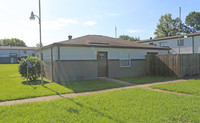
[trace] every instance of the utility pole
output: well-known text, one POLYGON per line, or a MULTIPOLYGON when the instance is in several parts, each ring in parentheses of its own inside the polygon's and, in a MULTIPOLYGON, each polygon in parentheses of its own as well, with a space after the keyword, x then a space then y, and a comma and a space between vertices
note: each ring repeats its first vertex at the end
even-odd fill
POLYGON ((179 55, 180 53, 180 48, 181 36, 181 7, 179 7, 179 17, 180 21, 179 30, 179 42, 178 40, 179 44, 178 42, 179 46, 179 55))
POLYGON ((194 55, 194 36, 192 36, 192 52, 194 55))
POLYGON ((41 61, 40 65, 41 69, 41 85, 43 85, 43 67, 42 62, 43 58, 42 53, 42 40, 41 36, 42 38, 41 31, 41 9, 40 0, 39 1, 39 16, 35 15, 32 10, 30 20, 35 20, 35 17, 37 17, 39 21, 39 32, 40 46, 40 50, 39 48, 40 53, 40 57, 41 61))
POLYGON ((115 38, 117 38, 117 27, 115 25, 115 38))
POLYGON ((41 7, 40 0, 39 1, 39 26, 40 40, 40 57, 41 61, 40 65, 41 69, 41 83, 43 86, 43 70, 42 59, 43 61, 42 54, 42 45, 41 32, 41 7))

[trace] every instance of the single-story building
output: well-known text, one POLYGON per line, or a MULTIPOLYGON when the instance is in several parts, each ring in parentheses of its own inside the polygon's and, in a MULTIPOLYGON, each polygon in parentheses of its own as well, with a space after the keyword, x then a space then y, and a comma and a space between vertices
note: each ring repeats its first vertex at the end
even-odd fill
POLYGON ((187 34, 187 36, 183 35, 181 35, 166 37, 158 38, 145 40, 137 41, 137 43, 141 43, 143 44, 159 46, 164 47, 169 47, 171 48, 170 53, 175 54, 185 54, 196 53, 200 53, 200 33, 190 33, 192 34, 187 34))
POLYGON ((8 64, 17 63, 17 59, 18 60, 21 58, 31 56, 36 56, 35 50, 38 48, 34 47, 27 47, 11 46, 0 46, 0 64, 8 64))
POLYGON ((146 68, 145 55, 153 53, 154 54, 168 54, 169 48, 142 44, 111 37, 96 35, 88 35, 77 38, 71 39, 64 41, 59 42, 43 47, 42 51, 43 55, 43 60, 45 63, 44 68, 46 77, 51 80, 56 82, 69 81, 74 81, 85 80, 96 79, 100 77, 112 77, 112 78, 116 77, 135 76, 146 75, 146 68))

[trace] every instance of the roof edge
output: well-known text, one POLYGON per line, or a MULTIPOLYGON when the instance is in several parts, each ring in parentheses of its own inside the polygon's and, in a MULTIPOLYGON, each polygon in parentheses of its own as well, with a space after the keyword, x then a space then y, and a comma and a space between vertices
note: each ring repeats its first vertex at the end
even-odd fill
POLYGON ((127 48, 142 49, 154 49, 165 50, 169 50, 172 48, 164 47, 145 47, 137 46, 139 47, 131 46, 118 46, 112 45, 106 46, 98 45, 100 46, 96 45, 87 45, 81 44, 83 45, 77 44, 63 44, 55 43, 50 45, 49 45, 42 48, 43 49, 50 48, 48 47, 55 46, 61 46, 76 47, 98 47, 113 48, 127 48))
MULTIPOLYGON (((145 40, 135 41, 138 43, 149 42, 162 40, 166 40, 178 38, 180 37, 181 38, 185 36, 183 35, 177 35, 175 36, 165 37, 150 39, 145 40)), ((200 36, 200 35, 199 31, 198 33, 193 33, 187 34, 187 37, 196 36, 200 36)))

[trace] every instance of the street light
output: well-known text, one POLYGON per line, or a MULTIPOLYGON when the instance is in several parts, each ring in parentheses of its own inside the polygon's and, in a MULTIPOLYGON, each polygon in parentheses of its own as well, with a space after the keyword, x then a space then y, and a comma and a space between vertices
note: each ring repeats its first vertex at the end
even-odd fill
MULTIPOLYGON (((42 60, 42 46, 41 33, 41 11, 40 0, 39 1, 39 16, 35 15, 32 10, 30 18, 30 20, 35 20, 35 17, 37 17, 39 21, 39 29, 40 43, 40 56, 41 62, 42 60)), ((43 71, 42 62, 40 64, 41 70, 41 83, 43 86, 43 71)))
POLYGON ((33 10, 31 13, 30 20, 35 20, 35 16, 37 15, 34 15, 33 10))

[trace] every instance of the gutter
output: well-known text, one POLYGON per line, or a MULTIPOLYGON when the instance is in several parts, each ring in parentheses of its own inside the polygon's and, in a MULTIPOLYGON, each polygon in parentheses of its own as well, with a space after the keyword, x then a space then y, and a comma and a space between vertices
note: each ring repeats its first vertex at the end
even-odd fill
POLYGON ((52 74, 52 82, 54 82, 54 69, 53 56, 53 46, 51 46, 51 64, 52 68, 51 66, 52 74))
POLYGON ((137 46, 139 47, 131 46, 123 46, 109 45, 110 46, 106 45, 108 46, 98 45, 93 45, 79 44, 63 44, 55 43, 51 45, 57 46, 61 46, 76 47, 97 47, 112 48, 127 48, 131 49, 129 48, 138 49, 156 49, 165 50, 169 50, 172 48, 160 47, 145 47, 137 46))

